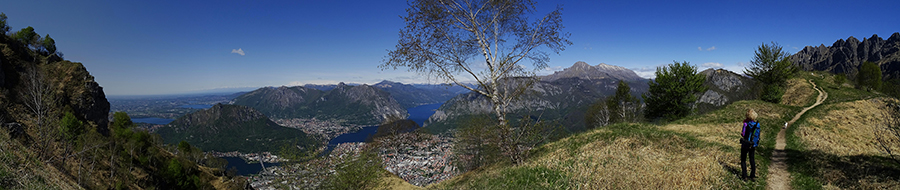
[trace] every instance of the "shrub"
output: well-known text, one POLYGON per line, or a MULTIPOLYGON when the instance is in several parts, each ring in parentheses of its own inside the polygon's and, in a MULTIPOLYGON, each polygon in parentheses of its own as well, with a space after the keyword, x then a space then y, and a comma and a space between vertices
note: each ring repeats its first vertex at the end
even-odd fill
POLYGON ((751 66, 744 71, 745 74, 752 77, 763 86, 761 93, 762 100, 773 103, 779 103, 781 99, 781 96, 784 92, 784 86, 787 79, 799 70, 796 67, 792 66, 790 61, 787 58, 791 55, 785 51, 783 51, 781 46, 774 42, 770 45, 764 44, 760 45, 755 52, 755 56, 751 62, 751 66))
POLYGON ((696 67, 691 65, 687 62, 675 62, 663 67, 658 67, 656 73, 656 78, 648 82, 649 86, 649 91, 643 97, 647 104, 646 115, 647 119, 653 119, 663 117, 669 120, 674 120, 691 114, 691 105, 697 100, 694 94, 707 90, 702 84, 705 82, 705 76, 698 74, 696 67))
POLYGON ((880 90, 882 85, 882 72, 879 66, 874 63, 866 61, 861 66, 859 70, 857 77, 858 88, 869 91, 876 90, 880 90))

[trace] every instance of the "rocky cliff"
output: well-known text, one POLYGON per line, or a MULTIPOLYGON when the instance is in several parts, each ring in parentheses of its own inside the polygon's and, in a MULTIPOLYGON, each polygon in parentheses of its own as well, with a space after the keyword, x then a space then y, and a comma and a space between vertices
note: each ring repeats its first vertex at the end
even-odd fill
POLYGON ((755 86, 755 81, 752 79, 724 69, 708 69, 698 73, 706 76, 706 80, 703 85, 709 89, 696 95, 698 99, 693 108, 699 113, 703 113, 721 108, 736 101, 755 99, 757 94, 752 90, 755 86))
POLYGON ((852 36, 846 39, 839 39, 830 46, 824 46, 824 44, 817 46, 807 46, 802 50, 788 58, 793 64, 804 70, 809 71, 813 70, 828 71, 837 74, 845 73, 849 79, 855 78, 861 64, 866 61, 873 62, 880 66, 883 72, 883 78, 887 79, 894 78, 900 78, 900 33, 894 33, 886 40, 876 35, 866 38, 861 41, 852 36))
POLYGON ((352 86, 341 83, 326 91, 299 86, 291 87, 266 87, 258 89, 235 98, 234 105, 242 105, 254 108, 266 115, 273 118, 302 118, 306 119, 315 118, 322 120, 334 120, 346 122, 350 124, 369 125, 377 124, 388 117, 394 116, 404 118, 408 115, 403 107, 386 92, 374 87, 367 85, 352 86))
POLYGON ((0 76, 0 102, 5 109, 0 112, 0 117, 7 122, 25 122, 33 117, 26 112, 25 97, 21 95, 29 86, 29 79, 38 79, 43 82, 50 91, 48 95, 53 98, 46 102, 50 107, 52 118, 55 118, 65 110, 70 110, 79 119, 85 121, 99 132, 108 136, 108 114, 110 107, 102 88, 94 79, 94 78, 81 63, 67 61, 56 55, 44 56, 39 56, 30 52, 25 46, 3 35, 0 39, 0 76), (37 72, 28 72, 35 69, 37 72))

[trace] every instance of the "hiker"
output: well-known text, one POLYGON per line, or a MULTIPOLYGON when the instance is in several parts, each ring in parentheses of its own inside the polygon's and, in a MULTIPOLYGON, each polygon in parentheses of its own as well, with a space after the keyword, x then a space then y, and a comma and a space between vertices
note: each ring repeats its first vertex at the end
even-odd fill
POLYGON ((753 109, 749 109, 746 114, 746 118, 743 122, 743 126, 741 135, 742 137, 740 141, 741 143, 741 152, 740 156, 741 162, 741 167, 742 171, 741 176, 742 179, 748 179, 746 173, 746 160, 749 153, 750 166, 751 170, 750 177, 751 180, 756 178, 756 173, 755 150, 758 145, 759 141, 760 133, 760 125, 756 120, 758 115, 753 109))

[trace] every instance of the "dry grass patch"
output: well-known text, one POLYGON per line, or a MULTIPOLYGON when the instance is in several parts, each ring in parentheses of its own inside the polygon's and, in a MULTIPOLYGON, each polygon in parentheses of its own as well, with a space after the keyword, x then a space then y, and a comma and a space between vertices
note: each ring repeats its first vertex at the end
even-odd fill
POLYGON ((690 125, 676 124, 663 126, 662 129, 680 132, 685 132, 695 136, 699 139, 707 142, 714 143, 739 149, 739 142, 742 122, 738 121, 738 122, 715 124, 702 124, 690 125))
MULTIPOLYGON (((733 175, 725 171, 720 163, 737 163, 737 154, 727 153, 714 147, 697 147, 689 140, 677 135, 668 134, 661 138, 650 140, 643 134, 620 136, 611 140, 605 140, 599 139, 588 142, 573 151, 566 148, 558 148, 542 157, 531 160, 528 165, 548 168, 565 172, 573 177, 574 189, 708 189, 725 187, 727 183, 726 177, 733 175)), ((548 145, 552 147, 557 146, 564 147, 576 140, 567 138, 548 145)), ((582 136, 600 136, 611 131, 602 129, 589 132, 582 136)), ((657 129, 642 129, 646 130, 659 130, 657 129)))
POLYGON ((875 130, 882 125, 888 113, 885 107, 885 101, 896 101, 895 99, 875 98, 827 105, 816 109, 806 117, 806 121, 797 126, 794 135, 801 147, 793 153, 792 160, 793 174, 797 174, 799 180, 793 185, 797 188, 840 188, 863 189, 897 189, 900 185, 900 168, 895 164, 886 160, 886 154, 881 151, 878 143, 875 139, 875 130))
POLYGON ((397 176, 393 174, 389 174, 381 178, 381 186, 374 189, 391 190, 417 190, 422 189, 424 188, 413 185, 409 183, 397 176))
POLYGON ((819 150, 826 153, 840 156, 861 155, 877 155, 881 154, 876 139, 875 141, 874 130, 884 122, 888 113, 884 106, 884 101, 880 99, 870 99, 836 104, 825 106, 823 110, 829 110, 825 113, 816 114, 816 117, 808 117, 807 122, 800 126, 795 133, 807 147, 808 150, 819 150))
POLYGON ((817 96, 817 92, 813 89, 810 83, 802 78, 794 78, 787 81, 787 87, 785 92, 782 97, 782 104, 793 106, 802 106, 809 105, 815 102, 815 96, 817 96))

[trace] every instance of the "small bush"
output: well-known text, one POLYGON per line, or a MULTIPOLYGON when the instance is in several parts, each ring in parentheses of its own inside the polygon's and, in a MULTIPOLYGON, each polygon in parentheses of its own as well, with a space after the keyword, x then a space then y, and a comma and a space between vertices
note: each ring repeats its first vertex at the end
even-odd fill
POLYGON ((834 78, 834 83, 839 86, 843 85, 846 81, 846 79, 847 79, 845 74, 842 73, 837 75, 834 78))

